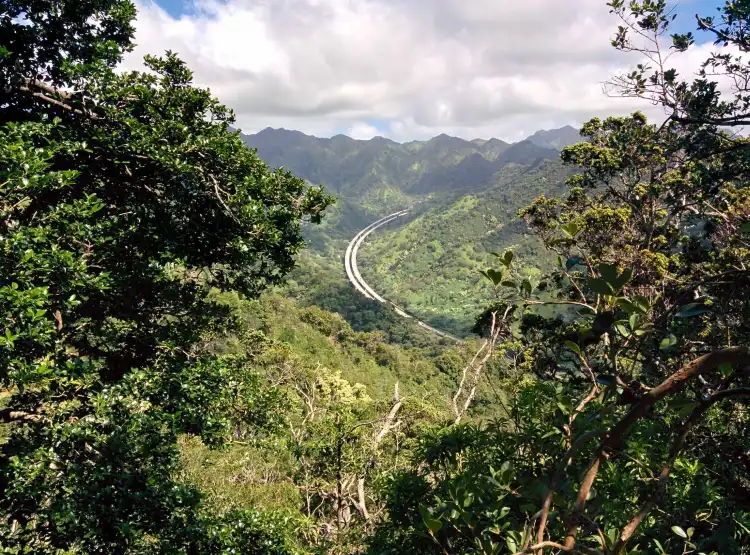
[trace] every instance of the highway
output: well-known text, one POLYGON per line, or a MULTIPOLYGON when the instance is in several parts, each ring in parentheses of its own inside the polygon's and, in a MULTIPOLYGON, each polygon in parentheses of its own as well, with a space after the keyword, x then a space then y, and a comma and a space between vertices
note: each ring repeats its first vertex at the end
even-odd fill
POLYGON ((378 228, 402 216, 408 214, 408 210, 402 210, 377 220, 360 231, 347 246, 344 261, 345 270, 348 278, 357 291, 367 298, 390 306, 400 317, 411 319, 420 326, 439 336, 447 338, 457 342, 463 341, 448 333, 433 327, 406 312, 392 302, 377 294, 366 282, 360 274, 357 263, 357 253, 367 236, 378 228))

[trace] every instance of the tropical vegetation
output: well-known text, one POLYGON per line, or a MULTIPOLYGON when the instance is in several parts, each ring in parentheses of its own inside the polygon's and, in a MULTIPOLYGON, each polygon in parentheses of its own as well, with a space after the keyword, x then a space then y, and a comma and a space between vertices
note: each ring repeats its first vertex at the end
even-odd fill
POLYGON ((611 45, 651 61, 609 82, 610 91, 663 106, 666 120, 652 123, 642 114, 589 120, 580 131, 582 141, 571 145, 570 130, 538 133, 517 144, 445 137, 402 145, 380 138, 360 143, 344 137, 317 139, 293 132, 240 135, 230 109, 192 82, 191 72, 175 53, 146 58, 144 72, 117 72, 118 61, 132 48, 134 5, 128 0, 10 0, 2 3, 0 143, 0 553, 335 553, 493 554, 750 553, 750 444, 747 433, 750 386, 750 211, 748 119, 750 68, 740 53, 749 51, 750 2, 728 2, 713 16, 697 17, 696 27, 723 47, 705 61, 695 79, 684 80, 669 61, 694 47, 694 35, 670 32, 673 14, 664 0, 613 0, 607 5, 622 21, 611 45), (408 221, 381 234, 361 251, 364 277, 408 309, 462 335, 460 342, 437 338, 375 301, 362 300, 346 282, 340 260, 349 239, 376 216, 411 207, 408 221))

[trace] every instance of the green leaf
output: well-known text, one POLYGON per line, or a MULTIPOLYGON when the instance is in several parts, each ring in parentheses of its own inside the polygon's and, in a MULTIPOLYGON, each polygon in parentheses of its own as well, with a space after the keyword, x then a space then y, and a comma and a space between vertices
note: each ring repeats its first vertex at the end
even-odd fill
POLYGON ((569 349, 578 355, 581 356, 581 350, 579 345, 567 339, 564 343, 568 349, 569 349))
POLYGON ((641 318, 639 314, 632 314, 629 318, 629 320, 628 320, 631 330, 635 330, 639 328, 640 327, 639 325, 641 321, 641 318))
POLYGON ((616 302, 617 306, 624 310, 627 314, 631 314, 639 310, 635 304, 624 297, 619 297, 616 302))
POLYGON ((505 251, 504 255, 501 261, 506 267, 506 268, 510 268, 511 265, 514 258, 514 254, 513 251, 507 250, 509 251, 505 251))
POLYGON ((619 533, 617 529, 615 528, 608 528, 606 534, 611 544, 615 544, 617 540, 619 533))
POLYGON ((502 255, 496 252, 491 252, 491 256, 492 255, 499 258, 501 263, 509 269, 514 258, 514 254, 511 250, 506 250, 502 255))
POLYGON ((672 334, 671 334, 661 340, 660 345, 660 350, 664 351, 668 350, 677 345, 677 338, 672 334))
POLYGON ((748 221, 741 224, 740 229, 741 233, 750 234, 750 221, 748 221))
POLYGON ((597 268, 597 270, 603 280, 610 284, 614 284, 618 277, 618 271, 617 266, 613 265, 605 264, 600 264, 597 268))
POLYGON ((733 371, 733 368, 731 364, 723 364, 719 365, 718 369, 722 376, 723 377, 725 378, 731 375, 733 371))
POLYGON ((619 321, 621 322, 615 323, 614 327, 615 329, 621 336, 626 338, 630 336, 630 332, 628 328, 622 323, 624 321, 619 321))
POLYGON ((488 279, 496 286, 502 281, 504 276, 502 271, 494 269, 489 269, 485 271, 481 271, 482 275, 483 275, 488 279))
POLYGON ((515 289, 519 286, 516 282, 509 280, 503 280, 501 284, 502 286, 515 289))
POLYGON ((579 256, 575 256, 567 259, 565 263, 565 267, 568 271, 580 263, 581 259, 579 256))
POLYGON ((560 228, 566 235, 572 238, 578 233, 579 229, 577 225, 573 222, 569 222, 568 224, 562 225, 561 224, 560 228))
POLYGON ((592 278, 587 281, 587 286, 591 291, 600 295, 612 295, 614 291, 608 282, 600 278, 592 278))
POLYGON ((633 270, 627 267, 612 283, 613 287, 617 290, 622 289, 632 278, 633 274, 633 270))
POLYGON ((434 536, 442 528, 442 524, 439 520, 428 517, 422 517, 429 531, 430 535, 434 536))
POLYGON ((688 537, 686 533, 681 527, 677 526, 672 526, 671 529, 675 534, 683 538, 687 539, 688 537))
POLYGON ((522 280, 522 286, 524 290, 527 294, 531 294, 531 293, 533 289, 531 282, 527 279, 522 280))
POLYGON ((650 303, 648 299, 644 296, 638 295, 632 299, 634 306, 636 306, 641 313, 646 314, 650 308, 650 303))

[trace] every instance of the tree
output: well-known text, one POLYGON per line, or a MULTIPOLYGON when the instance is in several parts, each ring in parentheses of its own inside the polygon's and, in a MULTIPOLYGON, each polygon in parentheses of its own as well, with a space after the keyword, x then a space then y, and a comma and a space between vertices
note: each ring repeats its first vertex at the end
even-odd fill
POLYGON ((172 481, 177 462, 176 434, 197 433, 210 445, 221 445, 237 419, 250 423, 261 413, 250 405, 259 381, 240 359, 207 355, 200 340, 208 329, 225 324, 226 310, 208 297, 209 288, 232 289, 251 297, 284 278, 303 242, 299 230, 303 217, 318 223, 331 198, 287 172, 269 170, 230 128, 234 115, 207 92, 191 85, 192 74, 174 54, 145 60, 149 73, 115 73, 114 67, 131 46, 134 5, 126 0, 56 1, 2 2, 0 68, 4 96, 0 111, 0 309, 3 327, 0 343, 0 375, 6 403, 0 417, 9 426, 0 456, 0 536, 6 552, 175 552, 201 550, 214 519, 200 513, 198 492, 172 481))
MULTIPOLYGON (((422 531, 422 552, 541 553, 551 550, 587 553, 626 553, 743 552, 749 548, 750 482, 747 463, 747 398, 750 393, 748 335, 750 311, 750 197, 748 183, 750 143, 731 129, 747 124, 747 61, 724 51, 708 57, 695 81, 681 81, 668 60, 691 46, 692 35, 673 35, 671 51, 662 46, 672 18, 664 0, 609 3, 623 21, 612 44, 618 49, 636 51, 649 60, 631 73, 614 79, 607 91, 648 99, 665 108, 667 117, 660 125, 649 124, 644 114, 587 122, 580 133, 589 140, 563 150, 562 160, 577 169, 564 199, 540 197, 520 214, 558 259, 557 268, 539 286, 508 281, 509 299, 519 309, 513 340, 525 344, 523 364, 535 377, 496 429, 480 430, 469 435, 457 429, 435 439, 429 449, 442 455, 436 460, 426 454, 400 482, 420 492, 406 499, 423 510, 406 523, 385 530, 399 541, 409 541, 422 531), (729 77, 731 97, 726 101, 712 77, 729 77), (534 311, 542 304, 561 308, 552 318, 534 311)), ((715 18, 697 17, 697 27, 742 52, 749 50, 745 31, 750 13, 748 2, 728 2, 715 18)), ((494 286, 504 286, 503 269, 485 272, 494 286)))

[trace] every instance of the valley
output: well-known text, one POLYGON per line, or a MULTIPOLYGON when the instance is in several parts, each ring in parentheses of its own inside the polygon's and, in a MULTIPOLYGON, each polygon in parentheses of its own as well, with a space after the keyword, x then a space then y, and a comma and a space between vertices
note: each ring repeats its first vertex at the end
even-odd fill
POLYGON ((726 2, 717 15, 696 15, 666 1, 523 2, 251 2, 16 0, 1 2, 0 203, 0 554, 266 555, 633 555, 750 554, 750 155, 750 100, 750 2, 726 2), (626 97, 628 116, 591 97, 602 76, 609 96, 626 97), (621 64, 593 44, 606 35, 600 46, 635 62, 621 64), (268 124, 315 130, 322 138, 268 124))
MULTIPOLYGON (((386 299, 426 325, 457 337, 466 337, 492 292, 479 273, 489 262, 490 253, 510 249, 516 253, 521 274, 534 280, 552 260, 518 217, 518 211, 540 195, 556 195, 565 189, 564 182, 572 173, 559 162, 559 149, 581 139, 575 129, 569 127, 537 133, 513 145, 496 139, 467 141, 442 135, 429 140, 401 144, 379 137, 364 142, 341 136, 323 139, 281 129, 266 129, 255 135, 243 135, 243 140, 272 166, 283 166, 313 184, 322 184, 338 196, 322 225, 305 228, 308 250, 303 260, 313 261, 339 284, 357 283, 340 270, 343 255, 345 269, 355 245, 348 240, 367 230, 369 225, 408 208, 410 213, 398 217, 398 224, 381 227, 357 252, 357 270, 376 296, 363 291, 378 302, 386 299)), ((322 303, 319 295, 312 303, 322 303)))

